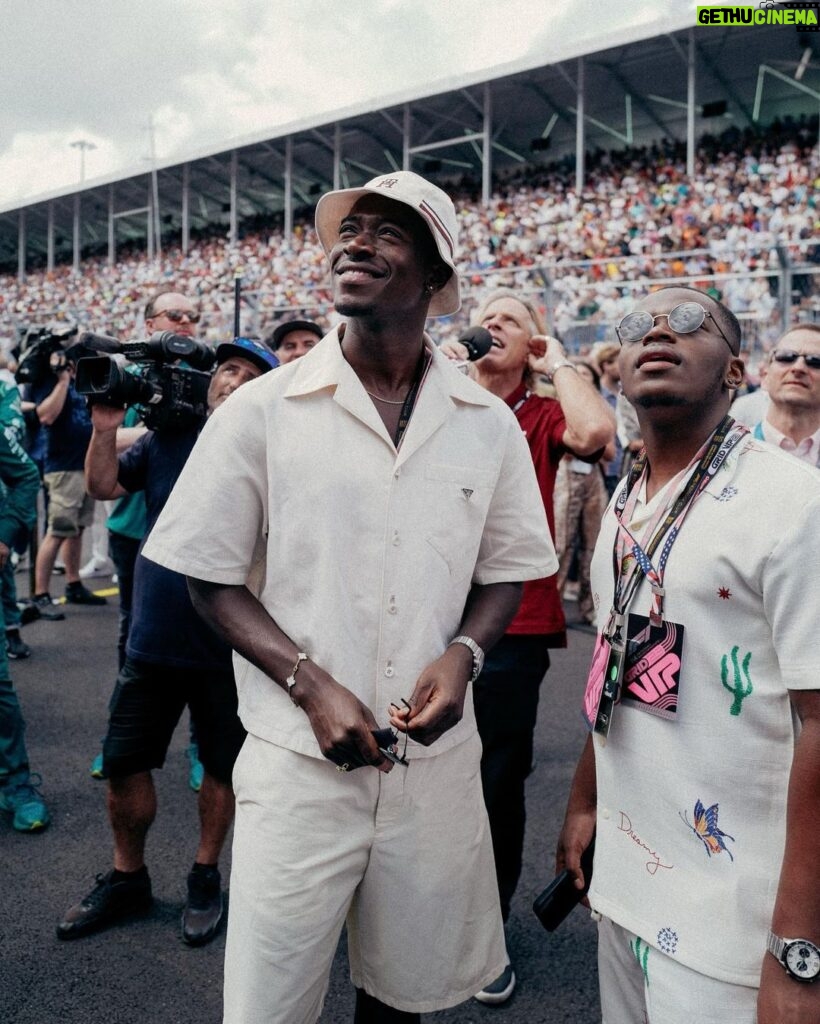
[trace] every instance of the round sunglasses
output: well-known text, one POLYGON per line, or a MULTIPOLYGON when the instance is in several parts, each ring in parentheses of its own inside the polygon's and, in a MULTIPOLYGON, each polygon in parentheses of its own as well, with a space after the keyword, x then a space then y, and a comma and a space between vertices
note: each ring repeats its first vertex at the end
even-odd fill
POLYGON ((621 343, 641 341, 652 329, 657 319, 665 316, 671 330, 678 334, 692 333, 700 328, 708 317, 712 319, 720 334, 733 351, 731 344, 714 316, 697 302, 687 301, 674 306, 667 314, 652 314, 644 310, 633 311, 625 316, 616 327, 616 333, 621 343))

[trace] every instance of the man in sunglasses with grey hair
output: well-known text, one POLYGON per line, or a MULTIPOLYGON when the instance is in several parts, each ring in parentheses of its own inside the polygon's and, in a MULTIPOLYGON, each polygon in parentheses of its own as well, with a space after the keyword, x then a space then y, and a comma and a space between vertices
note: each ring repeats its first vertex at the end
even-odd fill
POLYGON ((793 325, 779 340, 769 356, 766 377, 762 388, 768 392, 769 402, 764 419, 754 427, 755 436, 791 453, 816 468, 820 468, 820 325, 810 323, 793 325))
POLYGON ((674 286, 650 293, 618 326, 622 387, 637 412, 646 447, 606 512, 591 569, 600 629, 582 705, 590 733, 574 776, 556 862, 573 873, 579 891, 584 883, 580 854, 596 838, 588 901, 599 917, 599 975, 604 1019, 610 1024, 647 1020, 664 1024, 731 1019, 736 1024, 819 1024, 820 1016, 820 889, 817 885, 817 823, 820 818, 820 691, 818 687, 817 594, 820 590, 820 478, 813 468, 759 440, 729 416, 730 396, 742 378, 739 323, 727 308, 703 292, 674 286))

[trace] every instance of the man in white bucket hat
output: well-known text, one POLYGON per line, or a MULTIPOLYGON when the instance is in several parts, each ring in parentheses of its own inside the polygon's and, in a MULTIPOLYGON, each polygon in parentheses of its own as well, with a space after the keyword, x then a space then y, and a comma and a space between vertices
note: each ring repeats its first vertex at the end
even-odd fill
POLYGON ((348 319, 301 358, 252 385, 211 419, 146 549, 147 556, 186 574, 198 609, 235 649, 240 715, 249 735, 234 772, 237 806, 225 981, 225 1020, 231 1024, 309 1024, 321 1013, 334 951, 345 922, 358 1024, 415 1024, 421 1015, 464 1001, 504 970, 506 954, 479 771, 480 751, 469 686, 518 606, 522 581, 555 573, 557 566, 526 442, 507 406, 454 369, 423 332, 427 315, 447 315, 460 307, 455 260, 456 214, 447 194, 413 173, 396 172, 319 200, 316 227, 330 263, 336 310, 348 319))

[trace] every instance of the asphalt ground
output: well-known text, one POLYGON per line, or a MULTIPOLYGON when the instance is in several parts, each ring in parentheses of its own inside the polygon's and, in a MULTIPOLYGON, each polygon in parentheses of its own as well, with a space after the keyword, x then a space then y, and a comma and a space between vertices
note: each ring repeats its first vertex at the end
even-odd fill
MULTIPOLYGON (((187 715, 177 730, 164 770, 155 774, 160 811, 149 836, 147 858, 156 901, 151 914, 78 941, 62 942, 55 938, 55 923, 69 906, 91 889, 96 875, 110 868, 111 844, 105 809, 106 784, 92 780, 88 770, 105 728, 106 707, 115 676, 117 599, 113 594, 105 608, 67 606, 65 622, 35 622, 23 628, 23 638, 34 649, 31 659, 10 663, 28 727, 27 740, 33 770, 40 772, 53 823, 43 834, 16 834, 5 816, 0 821, 0 1020, 4 1024, 218 1024, 221 1020, 221 983, 225 934, 204 948, 190 949, 180 940, 179 919, 185 896, 185 879, 195 852, 197 829, 196 797, 188 787, 187 715)), ((532 1024, 591 1024, 600 1020, 595 961, 595 931, 586 911, 577 908, 554 934, 545 933, 530 910, 532 900, 553 875, 552 857, 574 764, 585 737, 579 705, 593 639, 589 634, 571 629, 569 649, 556 653, 541 694, 533 773, 528 784, 528 829, 523 873, 508 929, 508 944, 519 981, 514 997, 502 1007, 488 1008, 472 1000, 450 1010, 424 1016, 424 1024, 499 1024, 502 1020, 532 1024)), ((353 998, 346 967, 343 937, 334 964, 321 1024, 351 1023, 353 998)), ((93 580, 92 589, 109 593, 110 580, 93 580)), ((222 862, 223 879, 229 878, 230 850, 222 862)), ((25 576, 19 574, 20 593, 26 593, 25 576)), ((54 594, 64 589, 55 577, 54 594)))

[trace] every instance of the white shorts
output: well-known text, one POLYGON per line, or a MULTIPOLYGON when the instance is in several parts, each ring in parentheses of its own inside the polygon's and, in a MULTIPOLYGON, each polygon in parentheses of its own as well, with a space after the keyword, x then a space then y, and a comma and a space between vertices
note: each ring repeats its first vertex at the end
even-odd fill
POLYGON ((407 1012, 430 1012, 463 1002, 500 974, 507 962, 491 844, 479 773, 481 746, 477 736, 435 757, 416 759, 386 775, 368 767, 342 774, 328 761, 299 754, 249 735, 235 766, 236 815, 225 970, 225 1024, 314 1024, 321 1011, 334 952, 346 921, 352 983, 385 1004, 407 1012))
POLYGON ((604 917, 598 926, 598 965, 603 1024, 736 1024, 755 1024, 758 989, 720 981, 694 971, 678 962, 674 957, 646 944, 642 939, 604 917))

